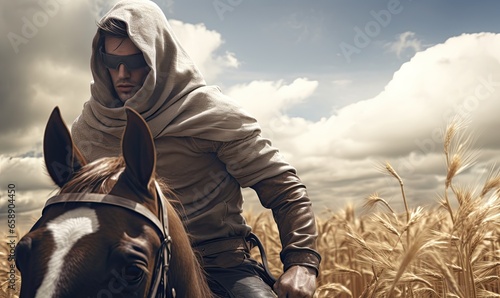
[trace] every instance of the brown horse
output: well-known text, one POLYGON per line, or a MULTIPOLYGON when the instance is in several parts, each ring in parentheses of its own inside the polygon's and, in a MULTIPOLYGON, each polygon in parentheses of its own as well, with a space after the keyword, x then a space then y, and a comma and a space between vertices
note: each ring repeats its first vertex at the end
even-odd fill
POLYGON ((160 188, 154 174, 156 157, 153 139, 145 121, 134 111, 127 109, 127 122, 122 141, 122 157, 104 158, 87 164, 74 144, 57 108, 55 108, 47 124, 44 139, 44 152, 46 168, 53 181, 61 188, 57 195, 48 200, 41 217, 28 234, 21 239, 16 250, 16 262, 22 277, 20 298, 81 297, 212 297, 181 221, 169 202, 164 198, 163 193, 172 195, 164 186, 160 188))

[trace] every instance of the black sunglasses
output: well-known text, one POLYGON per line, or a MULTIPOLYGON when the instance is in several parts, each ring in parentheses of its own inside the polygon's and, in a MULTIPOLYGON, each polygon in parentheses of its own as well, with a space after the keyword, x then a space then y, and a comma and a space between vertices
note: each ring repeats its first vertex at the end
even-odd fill
POLYGON ((102 45, 99 50, 104 66, 111 69, 118 69, 120 64, 124 64, 128 70, 132 70, 147 66, 147 64, 142 53, 139 53, 125 56, 115 55, 105 53, 102 45))

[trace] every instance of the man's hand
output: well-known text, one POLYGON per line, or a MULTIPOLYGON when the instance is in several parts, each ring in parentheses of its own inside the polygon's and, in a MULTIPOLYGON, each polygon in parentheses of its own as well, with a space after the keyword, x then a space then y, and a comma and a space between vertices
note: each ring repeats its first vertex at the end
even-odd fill
POLYGON ((312 297, 316 289, 316 272, 311 268, 303 266, 296 265, 290 267, 278 280, 273 287, 279 298, 308 298, 312 297))

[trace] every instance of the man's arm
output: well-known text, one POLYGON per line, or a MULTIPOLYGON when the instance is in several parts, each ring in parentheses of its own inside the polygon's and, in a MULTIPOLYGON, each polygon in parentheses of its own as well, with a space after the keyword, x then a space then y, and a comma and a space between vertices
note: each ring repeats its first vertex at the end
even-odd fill
POLYGON ((317 234, 314 214, 305 187, 295 173, 290 170, 276 176, 261 181, 252 186, 257 193, 264 207, 272 209, 274 218, 277 223, 283 248, 280 256, 284 266, 284 273, 275 285, 275 290, 280 297, 312 297, 316 287, 315 282, 319 272, 320 256, 316 249, 316 242, 317 234))
POLYGON ((242 187, 251 187, 256 191, 263 206, 271 209, 279 230, 282 246, 281 259, 284 265, 284 272, 275 287, 282 297, 310 297, 314 292, 316 279, 321 258, 316 249, 316 241, 317 235, 315 219, 311 206, 311 202, 308 196, 304 185, 297 176, 294 168, 282 158, 277 149, 272 146, 269 140, 262 138, 259 131, 255 131, 244 139, 228 142, 215 146, 218 158, 225 163, 229 173, 236 178, 242 187), (297 287, 302 287, 300 279, 307 275, 307 284, 312 286, 308 287, 308 294, 296 295, 297 287))

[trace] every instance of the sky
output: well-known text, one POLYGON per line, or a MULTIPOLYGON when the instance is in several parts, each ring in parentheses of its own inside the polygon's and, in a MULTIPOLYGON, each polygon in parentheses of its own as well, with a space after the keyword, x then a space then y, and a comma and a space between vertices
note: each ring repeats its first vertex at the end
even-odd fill
MULTIPOLYGON (((204 75, 207 83, 220 86, 223 92, 239 102, 258 119, 265 137, 269 138, 295 168, 306 185, 315 210, 320 214, 326 210, 340 211, 351 205, 361 212, 367 212, 362 206, 369 195, 376 193, 401 210, 402 202, 399 183, 379 168, 388 161, 403 179, 410 208, 421 206, 432 208, 443 193, 446 173, 443 151, 442 133, 452 117, 459 115, 466 123, 464 132, 474 140, 469 147, 477 152, 477 161, 460 174, 457 183, 463 185, 480 185, 498 162, 500 155, 500 139, 496 131, 500 126, 500 66, 499 1, 433 1, 389 0, 385 1, 209 0, 157 0, 179 39, 204 75)), ((51 110, 58 105, 69 127, 90 96, 90 48, 99 18, 117 1, 91 0, 0 0, 0 215, 4 219, 8 208, 7 189, 10 183, 16 187, 16 213, 37 218, 45 201, 56 189, 44 170, 42 145, 43 131, 51 110)), ((246 208, 260 210, 253 191, 245 190, 246 208)))

